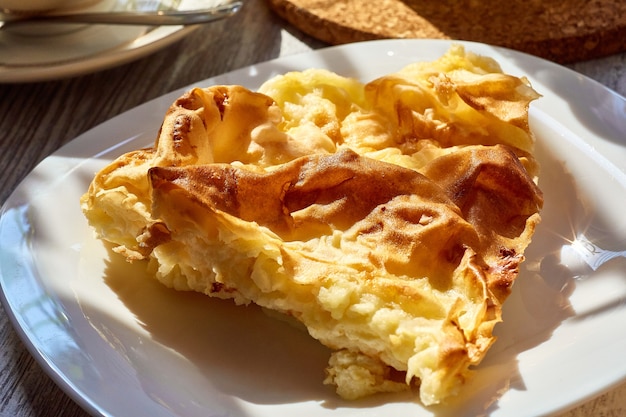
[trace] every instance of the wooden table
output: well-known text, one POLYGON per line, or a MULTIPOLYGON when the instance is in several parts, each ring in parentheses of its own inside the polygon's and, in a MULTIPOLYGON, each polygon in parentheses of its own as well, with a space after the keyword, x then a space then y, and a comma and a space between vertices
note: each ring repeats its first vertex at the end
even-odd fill
MULTIPOLYGON (((75 78, 49 82, 0 85, 0 202, 4 202, 12 191, 37 163, 61 146, 85 131, 127 110, 170 91, 218 74, 296 52, 320 48, 326 45, 303 35, 272 14, 263 0, 248 0, 241 12, 232 19, 199 28, 183 40, 152 55, 123 66, 75 78)), ((76 417, 88 415, 54 384, 29 354, 11 326, 5 312, 0 307, 0 417, 49 416, 76 417)), ((572 68, 595 79, 626 96, 626 53, 595 61, 576 64, 572 68)), ((626 383, 600 397, 562 415, 563 417, 602 416, 626 416, 626 383)))

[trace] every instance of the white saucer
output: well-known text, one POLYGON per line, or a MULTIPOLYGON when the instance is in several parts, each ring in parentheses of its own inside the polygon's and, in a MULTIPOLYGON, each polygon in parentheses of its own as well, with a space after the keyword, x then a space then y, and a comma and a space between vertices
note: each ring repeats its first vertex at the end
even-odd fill
MULTIPOLYGON (((175 42, 190 33, 195 27, 175 26, 147 27, 129 26, 92 25, 69 28, 59 33, 43 34, 25 34, 8 31, 0 31, 0 83, 11 83, 43 81, 79 75, 120 65, 150 54, 175 42)), ((111 8, 121 10, 125 9, 126 0, 118 0, 111 8)), ((178 8, 185 9, 182 0, 178 8)))

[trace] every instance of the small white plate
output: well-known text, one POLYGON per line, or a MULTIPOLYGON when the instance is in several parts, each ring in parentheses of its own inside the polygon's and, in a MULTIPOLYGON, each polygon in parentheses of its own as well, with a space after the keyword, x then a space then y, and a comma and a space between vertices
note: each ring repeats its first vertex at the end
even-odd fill
MULTIPOLYGON (((591 267, 584 260, 602 253, 601 249, 619 251, 626 249, 626 122, 624 115, 626 100, 595 82, 561 66, 517 52, 464 41, 468 50, 496 58, 508 73, 527 76, 543 97, 531 105, 531 123, 538 136, 538 158, 542 166, 540 184, 545 194, 543 220, 527 253, 527 259, 504 310, 504 322, 495 327, 499 338, 459 398, 446 407, 424 408, 408 395, 383 395, 356 402, 342 401, 321 381, 329 352, 305 334, 267 316, 254 307, 235 307, 231 302, 168 290, 143 273, 141 264, 129 265, 113 255, 93 235, 80 211, 78 199, 86 191, 95 171, 122 153, 152 144, 166 110, 182 90, 175 91, 116 117, 85 133, 43 161, 12 194, 0 213, 0 298, 15 328, 39 363, 72 398, 92 414, 108 416, 147 415, 157 417, 252 416, 256 417, 327 416, 450 416, 533 417, 562 411, 602 392, 626 378, 626 258, 601 259, 591 267), (592 242, 572 240, 583 234, 592 242)), ((390 40, 346 45, 274 60, 206 80, 196 85, 241 84, 253 89, 275 74, 314 67, 325 68, 367 81, 416 61, 436 59, 448 49, 450 41, 390 40)))
MULTIPOLYGON (((28 31, 23 29, 15 30, 0 30, 0 83, 11 83, 43 81, 80 75, 127 63, 157 51, 181 39, 197 27, 195 26, 165 26, 153 27, 114 25, 48 25, 28 31)), ((156 10, 161 8, 190 9, 196 7, 207 7, 216 2, 208 0, 102 0, 85 11, 104 10, 124 10, 128 8, 143 10, 156 10)))

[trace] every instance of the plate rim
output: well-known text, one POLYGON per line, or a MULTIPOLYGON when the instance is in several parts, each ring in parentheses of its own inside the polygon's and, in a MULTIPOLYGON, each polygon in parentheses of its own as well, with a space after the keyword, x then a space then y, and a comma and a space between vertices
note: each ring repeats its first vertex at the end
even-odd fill
POLYGON ((0 64, 0 83, 14 84, 58 80, 91 73, 100 70, 108 69, 128 63, 156 52, 182 39, 198 28, 196 24, 191 26, 158 26, 147 31, 135 38, 122 43, 115 47, 104 52, 69 61, 40 65, 15 65, 7 66, 0 64), (134 47, 135 42, 147 42, 134 47))

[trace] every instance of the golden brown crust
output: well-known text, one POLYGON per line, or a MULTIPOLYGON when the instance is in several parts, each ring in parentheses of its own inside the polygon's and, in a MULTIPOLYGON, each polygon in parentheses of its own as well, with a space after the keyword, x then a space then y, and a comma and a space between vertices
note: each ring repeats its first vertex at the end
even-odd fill
POLYGON ((535 182, 538 171, 533 154, 534 139, 527 123, 528 104, 538 96, 525 80, 500 73, 496 62, 455 49, 433 63, 414 65, 366 84, 321 70, 287 74, 270 80, 256 93, 239 86, 220 86, 191 90, 176 101, 167 113, 154 149, 136 151, 120 157, 97 175, 81 202, 86 216, 101 237, 118 245, 116 250, 131 260, 148 259, 156 266, 156 278, 172 288, 197 291, 243 304, 251 302, 291 316, 303 323, 312 336, 333 350, 325 383, 336 385, 338 394, 349 399, 418 386, 424 404, 438 403, 456 392, 470 375, 470 366, 480 362, 495 339, 491 330, 501 318, 501 307, 512 287, 537 222, 543 200, 535 182))

